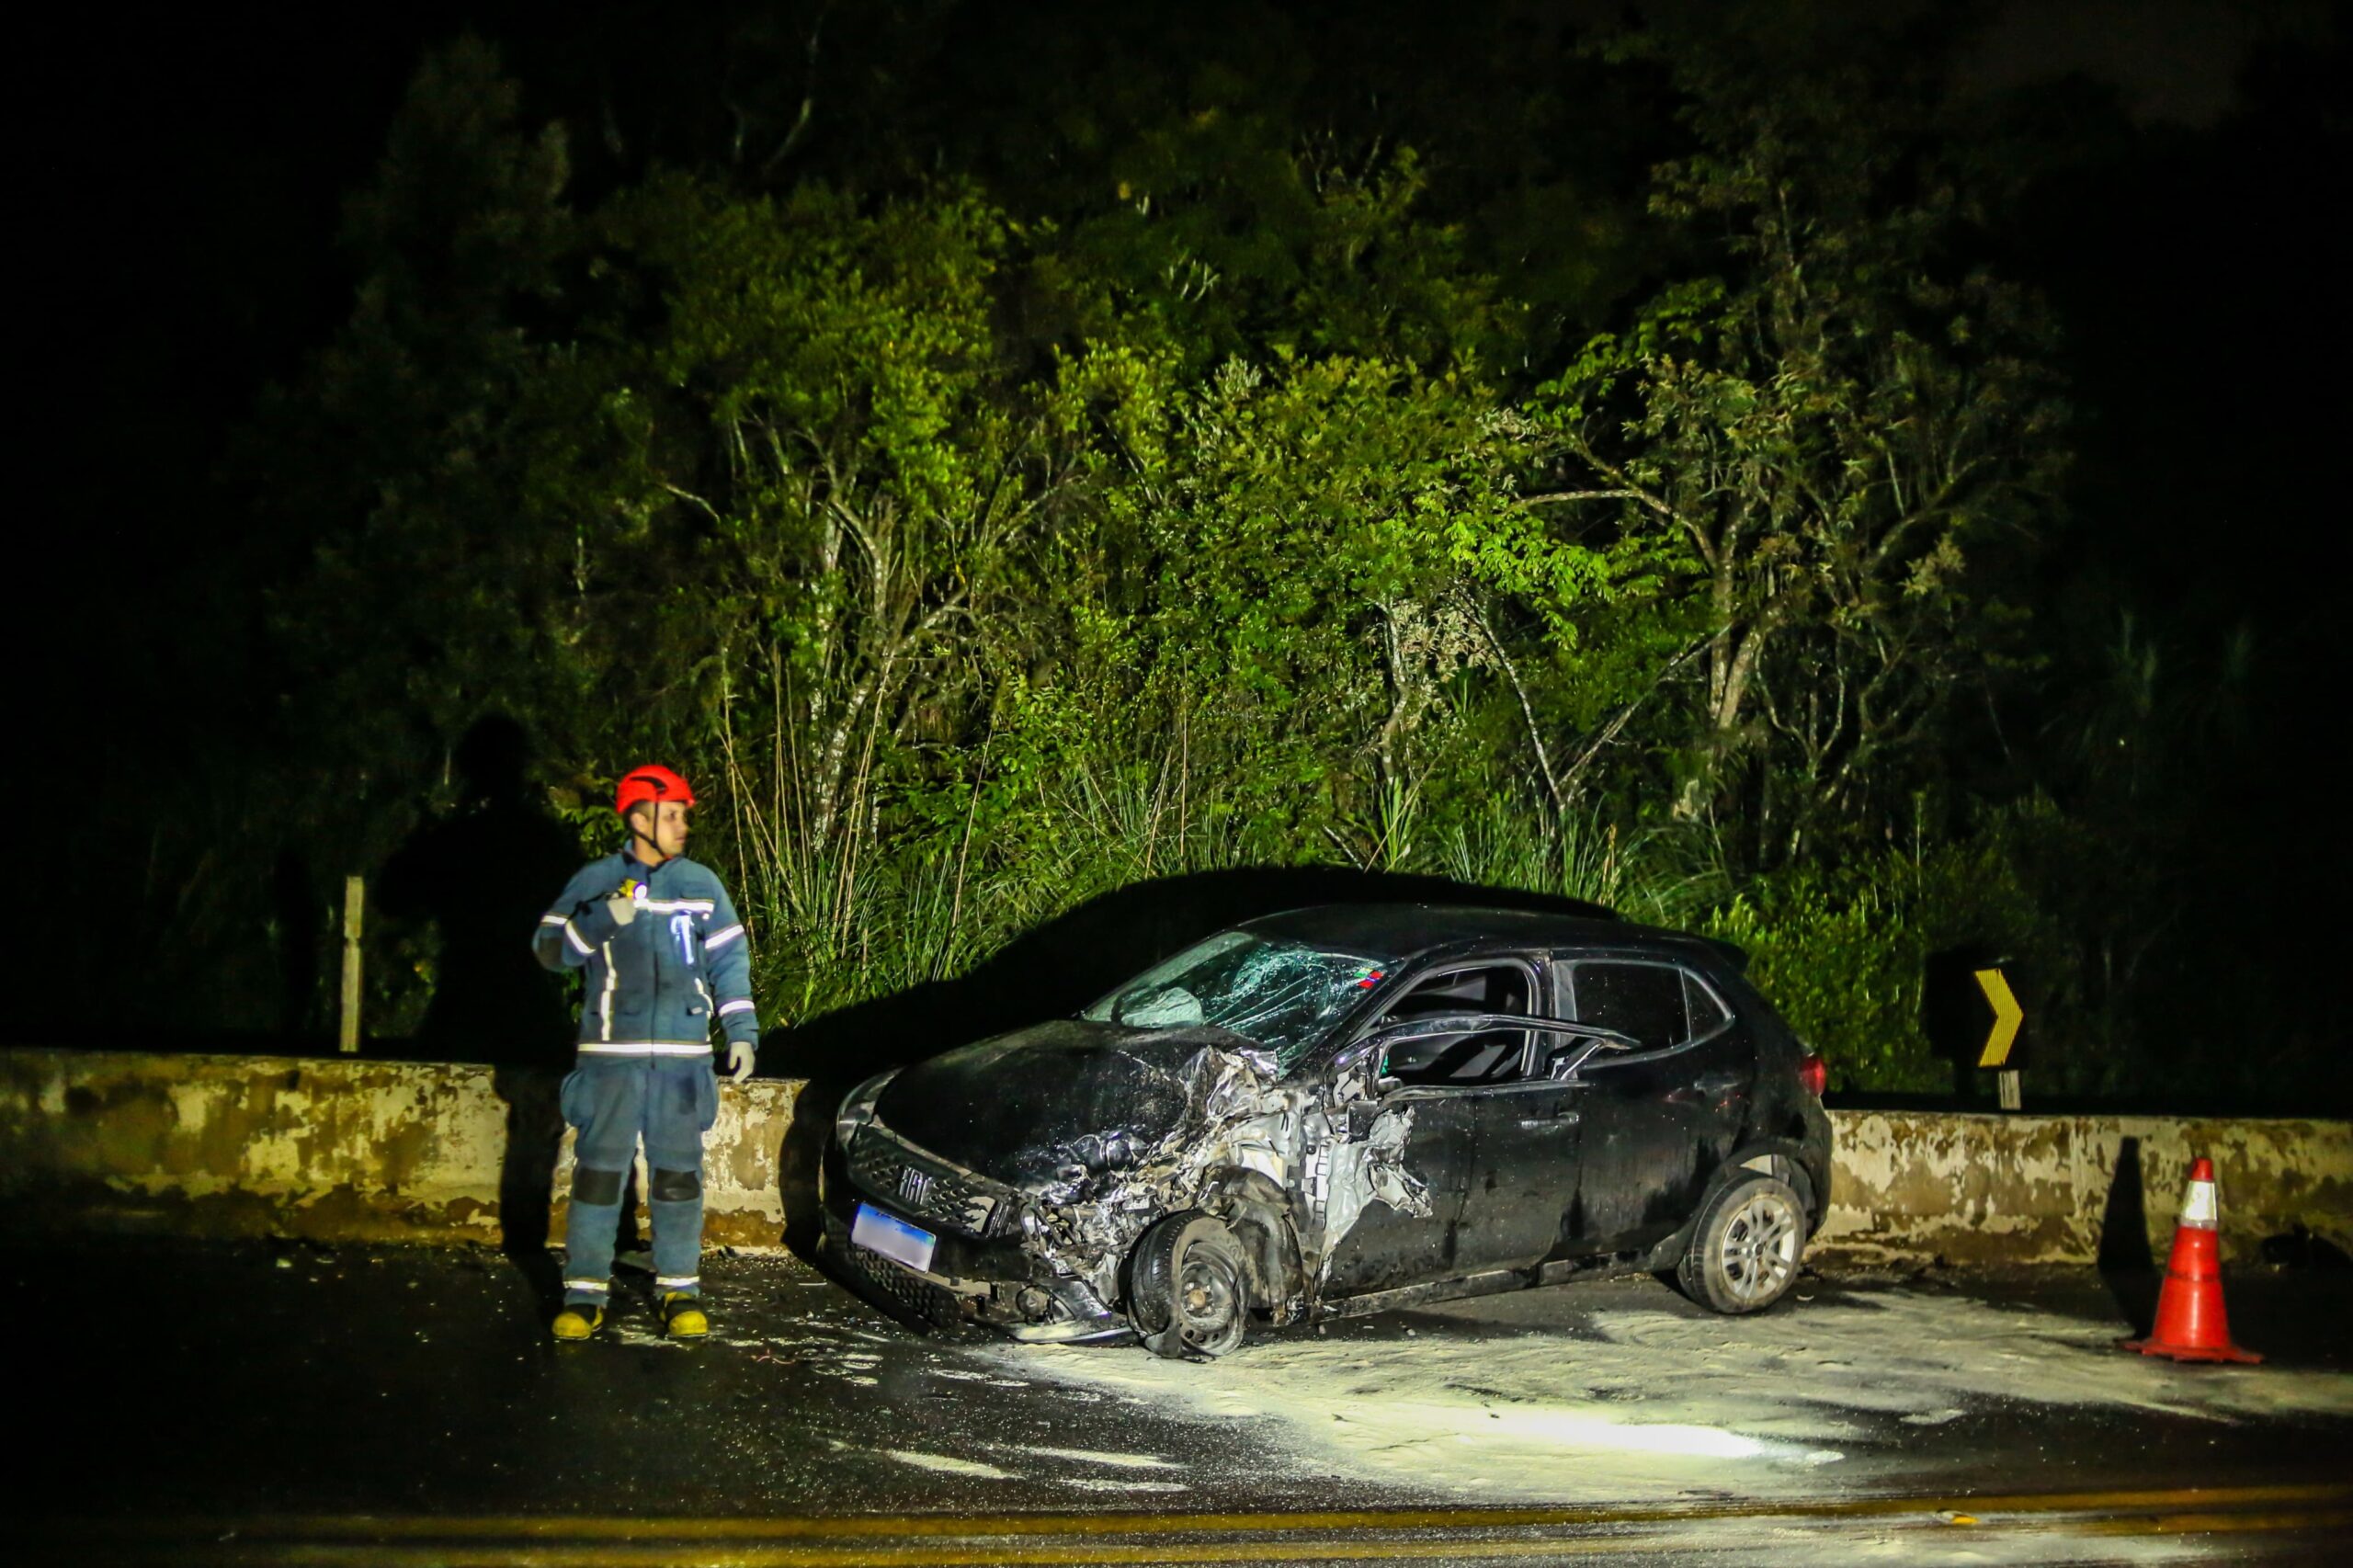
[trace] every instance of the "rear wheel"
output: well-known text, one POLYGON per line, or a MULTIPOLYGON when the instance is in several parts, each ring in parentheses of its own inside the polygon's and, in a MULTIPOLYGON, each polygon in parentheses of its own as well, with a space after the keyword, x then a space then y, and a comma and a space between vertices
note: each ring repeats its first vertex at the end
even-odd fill
POLYGON ((1790 1185, 1773 1177, 1752 1174, 1722 1188, 1701 1214, 1677 1270, 1677 1282, 1690 1299, 1721 1313, 1738 1314, 1760 1311, 1775 1303, 1794 1282, 1806 1237, 1805 1211, 1801 1199, 1790 1185))
POLYGON ((1241 1343, 1247 1325, 1249 1304, 1245 1258, 1241 1244, 1222 1221, 1197 1210, 1163 1218, 1143 1233, 1131 1256, 1129 1316, 1148 1347, 1163 1357, 1204 1359, 1229 1353, 1241 1343))

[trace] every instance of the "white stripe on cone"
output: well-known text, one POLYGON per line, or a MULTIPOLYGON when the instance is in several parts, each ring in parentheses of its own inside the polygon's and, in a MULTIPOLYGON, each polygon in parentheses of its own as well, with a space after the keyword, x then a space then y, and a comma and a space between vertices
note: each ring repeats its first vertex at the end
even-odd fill
POLYGON ((2216 1183, 2192 1180, 2188 1185, 2178 1222, 2181 1226, 2210 1230, 2217 1230, 2219 1208, 2216 1183))

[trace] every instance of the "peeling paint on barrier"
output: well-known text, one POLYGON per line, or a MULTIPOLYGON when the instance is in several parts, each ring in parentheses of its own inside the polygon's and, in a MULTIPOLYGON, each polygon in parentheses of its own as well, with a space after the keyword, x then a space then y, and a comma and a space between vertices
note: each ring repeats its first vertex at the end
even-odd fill
MULTIPOLYGON (((325 1241, 495 1242, 506 1110, 487 1065, 17 1050, 0 1053, 0 1221, 14 1230, 139 1232, 196 1236, 273 1236, 325 1241)), ((2263 1239, 2302 1227, 2353 1251, 2353 1123, 2317 1120, 2003 1116, 1919 1112, 1834 1112, 1834 1200, 1819 1241, 1824 1250, 1866 1259, 1984 1265, 2086 1264, 2097 1256, 2108 1214, 2141 1217, 2154 1257, 2165 1257, 2191 1158, 2211 1154, 2219 1172, 2225 1259, 2251 1261, 2263 1239), (2137 1187, 2113 1195, 2119 1166, 2140 1175, 2137 1187)), ((706 1160, 708 1241, 727 1244, 775 1244, 783 1228, 779 1157, 799 1084, 761 1080, 723 1087, 706 1160)), ((552 1189, 568 1188, 569 1135, 552 1189)))
MULTIPOLYGON (((268 1235, 322 1241, 493 1243, 500 1237, 499 1176, 506 1142, 506 1109, 488 1065, 14 1050, 0 1052, 1 1221, 17 1231, 104 1230, 220 1237, 268 1235)), ((723 1088, 706 1166, 710 1242, 775 1245, 784 1223, 777 1157, 799 1085, 758 1080, 723 1088)), ((551 1190, 568 1191, 571 1159, 567 1131, 551 1190)))
POLYGON ((1834 1199, 1818 1241, 1823 1247, 1893 1261, 1938 1257, 1960 1264, 2083 1264, 2097 1258, 2109 1213, 2143 1220, 2151 1256, 2161 1262, 2168 1252, 2191 1160, 2202 1153, 2214 1159, 2220 1178, 2222 1244, 2226 1261, 2250 1261, 2264 1239, 2301 1227, 2353 1249, 2353 1123, 2303 1119, 2003 1116, 1920 1112, 1834 1112, 1834 1199))

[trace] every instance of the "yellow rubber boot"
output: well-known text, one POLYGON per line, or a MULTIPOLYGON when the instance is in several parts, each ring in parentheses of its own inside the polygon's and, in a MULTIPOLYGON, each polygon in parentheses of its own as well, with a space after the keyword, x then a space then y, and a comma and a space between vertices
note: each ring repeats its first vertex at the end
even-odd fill
POLYGON ((665 1332, 670 1338, 703 1338, 709 1332, 708 1320, 698 1297, 684 1292, 674 1291, 664 1294, 662 1305, 665 1332))
POLYGON ((573 1342, 587 1340, 600 1329, 605 1320, 605 1312, 602 1306, 591 1303, 572 1302, 565 1305, 553 1320, 551 1326, 552 1336, 559 1341, 573 1342))

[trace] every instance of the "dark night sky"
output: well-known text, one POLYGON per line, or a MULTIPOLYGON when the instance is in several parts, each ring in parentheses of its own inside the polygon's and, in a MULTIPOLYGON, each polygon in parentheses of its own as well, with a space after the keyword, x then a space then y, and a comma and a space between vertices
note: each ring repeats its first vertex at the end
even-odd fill
MULTIPOLYGON (((211 552, 236 516, 210 494, 227 431, 267 380, 290 375, 346 311, 348 285, 332 244, 341 195, 369 175, 389 115, 421 51, 471 25, 501 40, 529 81, 533 52, 609 8, 543 3, 341 8, 112 6, 58 22, 37 51, 42 91, 19 102, 17 137, 34 174, 19 244, 34 253, 29 359, 41 390, 27 444, 51 543, 37 622, 51 669, 28 715, 36 728, 86 726, 131 692, 156 647, 131 638, 127 668, 92 626, 240 614, 242 606, 185 604, 170 585, 181 565, 211 552)), ((2323 663, 2317 556, 2341 547, 2331 472, 2347 399, 2298 385, 2341 342, 2347 257, 2326 218, 2345 194, 2343 112, 2323 128, 2308 84, 2245 78, 2258 45, 2284 36, 2341 62, 2325 6, 2230 5, 2217 0, 2057 0, 2007 6, 1971 64, 1971 79, 1996 88, 2077 71, 2105 83, 2131 111, 2140 133, 2046 190, 2033 229, 2008 236, 2014 264, 2049 289, 2067 319, 2078 394, 2092 411, 2078 491, 2096 499, 2075 554, 2157 593, 2196 600, 2209 627, 2247 619, 2323 663), (2247 548, 2255 528, 2273 529, 2280 549, 2247 548)))

